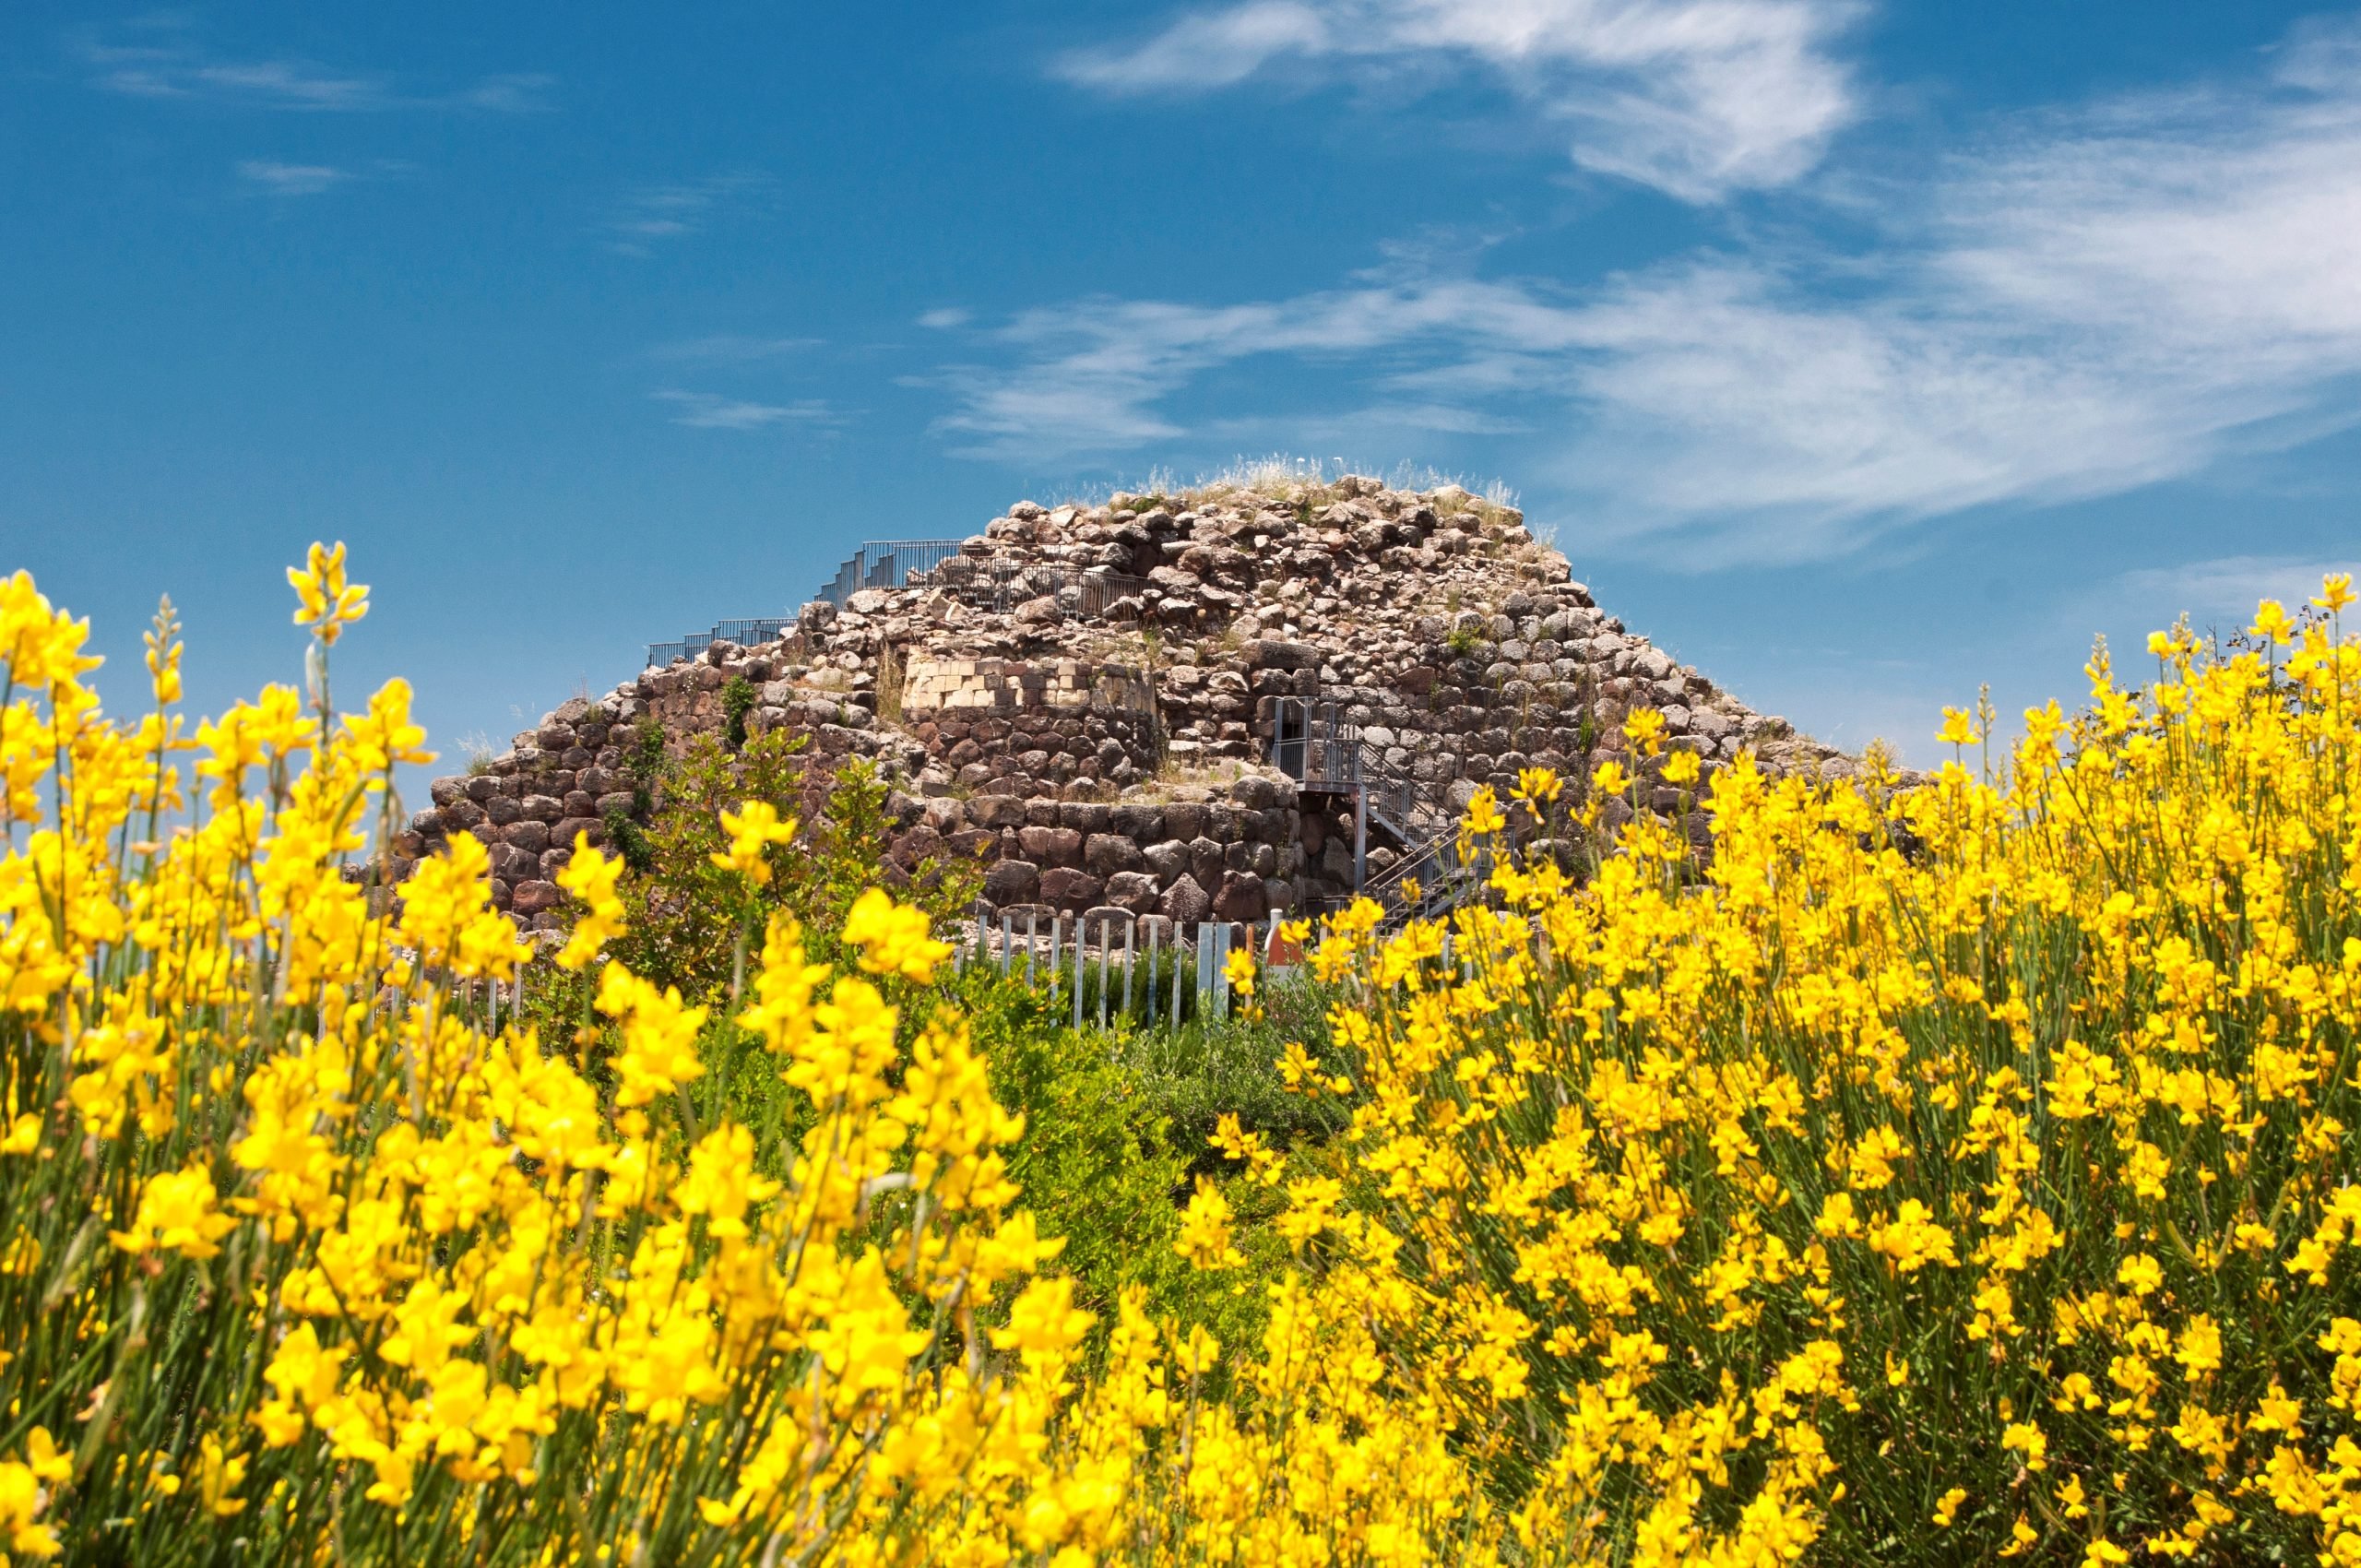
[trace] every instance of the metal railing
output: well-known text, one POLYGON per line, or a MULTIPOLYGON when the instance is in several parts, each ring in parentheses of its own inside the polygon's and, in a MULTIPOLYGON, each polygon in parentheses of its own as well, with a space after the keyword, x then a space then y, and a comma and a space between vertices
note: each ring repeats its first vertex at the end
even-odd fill
POLYGON ((1061 618, 1136 620, 1143 593, 1153 585, 1145 578, 1098 569, 1022 563, 1007 559, 958 556, 943 561, 908 585, 941 588, 969 607, 994 613, 1009 613, 1026 602, 1046 598, 1053 601, 1061 618))
POLYGON ((797 623, 792 617, 756 617, 718 620, 707 632, 688 634, 679 640, 647 644, 647 665, 660 668, 678 659, 695 657, 718 641, 748 646, 777 640, 789 634, 797 623))
POLYGON ((1338 699, 1283 695, 1275 699, 1269 744, 1271 763, 1305 790, 1354 797, 1357 824, 1375 823, 1403 848, 1399 859, 1373 879, 1365 875, 1365 828, 1357 825, 1355 849, 1356 894, 1374 898, 1385 909, 1388 926, 1462 900, 1489 872, 1463 862, 1457 845, 1457 824, 1441 787, 1426 786, 1386 762, 1382 749, 1370 742, 1338 699), (1411 881, 1418 886, 1416 899, 1404 897, 1411 881))
POLYGON ((1366 740, 1359 726, 1344 716, 1345 704, 1335 699, 1282 696, 1275 699, 1270 754, 1272 764, 1305 788, 1360 795, 1388 831, 1407 845, 1450 826, 1451 814, 1431 790, 1385 761, 1382 750, 1366 740))
POLYGON ((819 590, 816 599, 842 606, 857 592, 867 588, 892 588, 909 586, 913 578, 931 572, 947 560, 958 558, 962 541, 955 540, 868 540, 842 564, 836 576, 819 590))
POLYGON ((1423 842, 1408 849, 1394 865, 1369 881, 1360 892, 1379 904, 1384 911, 1382 928, 1394 930, 1412 920, 1440 915, 1478 895, 1492 874, 1491 849, 1478 846, 1471 855, 1464 850, 1456 823, 1423 842))

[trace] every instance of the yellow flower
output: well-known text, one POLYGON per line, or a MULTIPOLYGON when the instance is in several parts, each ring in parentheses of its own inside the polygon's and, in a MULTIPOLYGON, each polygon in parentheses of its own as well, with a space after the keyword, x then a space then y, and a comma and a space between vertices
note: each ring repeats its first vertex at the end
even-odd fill
POLYGON ((2153 1255, 2140 1253, 2123 1260, 2117 1272, 2117 1278, 2138 1296, 2144 1297, 2155 1291, 2161 1285, 2163 1275, 2161 1266, 2153 1255))
POLYGON ((88 620, 75 621, 64 611, 53 612, 49 601, 38 592, 30 574, 20 569, 9 577, 0 579, 0 664, 7 667, 7 680, 18 687, 46 693, 56 703, 71 702, 80 692, 79 676, 101 666, 102 659, 79 653, 89 631, 88 620))
POLYGON ((36 1522, 44 1503, 38 1479, 30 1467, 13 1461, 0 1461, 0 1539, 6 1540, 7 1556, 42 1561, 58 1555, 62 1549, 53 1527, 36 1522))
POLYGON ((52 1435, 45 1427, 36 1425, 28 1435, 28 1456, 30 1469, 37 1479, 53 1482, 65 1481, 72 1475, 71 1454, 58 1449, 52 1435))
POLYGON ((1652 756, 1657 754, 1663 748, 1666 719, 1660 711, 1649 708, 1636 708, 1627 716, 1622 726, 1622 731, 1627 740, 1643 755, 1652 756))
POLYGON ((1465 810, 1462 828, 1463 834, 1478 837, 1497 833, 1506 825, 1499 808, 1497 796, 1489 784, 1477 789, 1471 798, 1465 810))
POLYGON ((366 715, 344 717, 343 724, 352 761, 363 773, 383 776, 404 765, 426 765, 435 761, 435 754, 421 748, 426 731, 410 719, 411 690, 407 681, 397 677, 388 680, 371 698, 366 715))
POLYGON ((1629 787, 1630 779, 1621 764, 1618 760, 1608 759, 1595 769, 1592 779, 1594 790, 1601 797, 1619 796, 1629 787))
POLYGON ((2336 613, 2354 603, 2356 598, 2353 586, 2354 578, 2351 573, 2331 573, 2324 576, 2320 594, 2310 601, 2316 606, 2331 613, 2336 613))
POLYGON ((1207 1178, 1200 1177, 1183 1217, 1180 1234, 1175 1244, 1176 1251, 1199 1269, 1213 1271, 1237 1266, 1246 1260, 1234 1244, 1230 1228, 1232 1210, 1216 1186, 1207 1178))
POLYGON ((1968 1495, 1964 1488, 1954 1487, 1948 1490, 1938 1502, 1930 1521, 1940 1527, 1948 1528, 1953 1524, 1956 1512, 1968 1495))
POLYGON ((199 1164, 180 1170, 160 1172, 148 1178, 141 1189, 136 1218, 128 1229, 109 1231, 113 1244, 124 1252, 173 1251, 189 1259, 207 1259, 219 1254, 219 1239, 237 1226, 236 1217, 219 1213, 211 1171, 199 1164))
POLYGON ((2284 645, 2290 641, 2294 623, 2278 600, 2265 599, 2259 605, 2254 622, 2248 629, 2251 635, 2275 645, 2284 645))
POLYGON ((625 908, 615 889, 625 866, 621 860, 610 860, 588 843, 587 832, 577 831, 571 858, 556 875, 557 885, 585 906, 564 944, 554 959, 561 967, 575 970, 587 966, 607 942, 625 930, 625 908))
POLYGON ((1256 965, 1252 952, 1241 948, 1234 948, 1227 956, 1224 967, 1227 979, 1231 988, 1242 997, 1252 998, 1255 988, 1256 965))
POLYGON ((719 814, 719 824, 731 839, 728 850, 714 853, 708 858, 719 869, 738 871, 758 885, 769 883, 772 874, 765 853, 770 845, 791 843, 799 825, 794 817, 782 819, 767 801, 744 802, 737 814, 723 810, 719 814))
POLYGON ((208 1513, 216 1517, 229 1518, 243 1511, 248 1500, 233 1495, 244 1479, 248 1463, 243 1456, 229 1455, 217 1437, 208 1432, 201 1438, 197 1480, 200 1498, 208 1513))
POLYGON ((1513 792, 1515 797, 1537 808, 1558 801, 1562 790, 1562 782, 1553 770, 1544 767, 1528 767, 1520 770, 1518 783, 1513 792))
POLYGON ((2025 1467, 2033 1472, 2046 1468, 2047 1438, 2032 1422, 2011 1422, 2004 1431, 2001 1443, 2004 1448, 2018 1450, 2023 1454, 2025 1467))
POLYGON ((334 645, 345 625, 362 619, 368 612, 366 585, 347 585, 345 565, 346 547, 340 540, 331 550, 315 541, 310 546, 305 567, 287 567, 287 579, 299 594, 299 607, 292 619, 297 625, 308 625, 323 645, 334 645))
POLYGON ((1943 722, 1936 737, 1940 742, 1959 746, 1972 743, 1976 738, 1971 715, 1965 709, 1945 707, 1942 710, 1943 722))
POLYGON ((1695 784, 1700 777, 1702 769, 1699 757, 1694 752, 1679 751, 1667 758, 1663 770, 1663 776, 1667 782, 1684 789, 1695 784))
MULTIPOLYGON (((843 930, 846 941, 861 949, 860 968, 874 975, 898 975, 918 984, 931 981, 935 968, 951 954, 953 944, 930 938, 930 920, 922 909, 898 903, 880 888, 865 889, 847 914, 843 930)), ((786 825, 790 835, 794 824, 786 825)))

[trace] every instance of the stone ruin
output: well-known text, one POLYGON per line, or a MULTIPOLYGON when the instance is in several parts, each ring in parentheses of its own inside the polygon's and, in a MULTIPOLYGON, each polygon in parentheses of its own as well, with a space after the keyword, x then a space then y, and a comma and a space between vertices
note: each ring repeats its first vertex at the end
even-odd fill
MULTIPOLYGON (((397 877, 456 832, 471 831, 491 844, 495 899, 529 929, 554 926, 562 896, 553 880, 578 832, 603 845, 610 815, 635 808, 621 756, 631 728, 652 715, 672 746, 726 727, 725 691, 734 676, 758 691, 748 731, 787 731, 809 740, 813 805, 835 763, 868 758, 892 786, 889 882, 936 854, 983 861, 984 909, 1024 917, 1083 916, 1093 936, 1152 917, 1181 928, 1332 908, 1363 888, 1388 903, 1409 872, 1424 873, 1477 787, 1512 788, 1523 767, 1554 767, 1578 802, 1596 764, 1615 755, 1643 779, 1643 809, 1672 814, 1680 793, 1661 780, 1661 761, 1627 756, 1621 723, 1634 707, 1661 711, 1669 751, 1694 751, 1708 773, 1750 747, 1767 770, 1850 774, 1855 760, 1750 708, 1598 608, 1562 554, 1534 538, 1520 512, 1450 486, 1413 493, 1350 475, 1334 481, 1112 498, 1102 505, 1016 504, 929 572, 806 607, 788 636, 753 647, 722 641, 625 682, 599 699, 568 701, 473 775, 441 778, 395 846, 397 877)), ((1619 798, 1605 807, 1611 824, 1632 810, 1619 798)))

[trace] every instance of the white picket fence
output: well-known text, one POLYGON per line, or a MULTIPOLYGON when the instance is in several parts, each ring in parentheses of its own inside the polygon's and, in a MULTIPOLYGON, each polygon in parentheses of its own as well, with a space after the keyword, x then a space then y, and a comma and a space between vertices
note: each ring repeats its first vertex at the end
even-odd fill
MULTIPOLYGON (((1230 922, 1199 922, 1194 943, 1172 942, 1169 963, 1162 953, 1164 924, 1151 924, 1145 948, 1139 943, 1137 923, 1103 918, 1087 931, 1082 916, 1053 915, 1044 932, 1037 911, 1018 924, 1011 915, 979 915, 964 930, 955 951, 959 964, 996 963, 1002 974, 1032 987, 1070 992, 1074 1028, 1094 1023, 1104 1029, 1119 1018, 1177 1030, 1182 1025, 1190 992, 1194 992, 1194 1015, 1223 1019, 1230 1012, 1231 990, 1228 966, 1238 927, 1230 922), (1114 935, 1120 922, 1120 947, 1114 935)), ((1279 917, 1274 912, 1252 936, 1261 972, 1284 974, 1272 961, 1277 952, 1279 917)))

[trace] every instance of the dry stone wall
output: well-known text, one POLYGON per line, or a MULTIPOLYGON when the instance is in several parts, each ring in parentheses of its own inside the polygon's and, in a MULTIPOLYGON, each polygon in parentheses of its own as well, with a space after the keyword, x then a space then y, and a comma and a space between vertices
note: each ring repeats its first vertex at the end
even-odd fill
MULTIPOLYGON (((1102 506, 1013 505, 927 580, 807 606, 792 636, 753 648, 723 644, 556 710, 473 776, 441 779, 397 846, 397 871, 462 830, 492 844, 496 897, 528 925, 552 925, 560 896, 553 881, 578 831, 603 844, 608 814, 635 805, 622 758, 632 727, 652 715, 673 746, 727 725, 723 693, 733 676, 759 689, 747 729, 801 734, 818 761, 813 788, 844 758, 867 758, 894 784, 890 876, 942 853, 984 861, 985 905, 1017 915, 1083 914, 1093 930, 1144 919, 1251 921, 1341 897, 1351 889, 1353 824, 1335 795, 1307 792, 1266 765, 1274 710, 1285 698, 1331 703, 1381 760, 1445 809, 1533 766, 1557 768, 1577 798, 1596 761, 1623 754, 1622 720, 1638 707, 1661 711, 1670 749, 1696 752, 1708 773, 1750 749, 1767 769, 1848 773, 1854 761, 1751 709, 1605 612, 1513 507, 1489 505, 1453 487, 1410 493, 1351 476, 1332 483, 1113 499, 1102 506)), ((1655 759, 1623 757, 1643 781, 1643 808, 1670 814, 1679 801, 1655 759)), ((1379 873, 1412 847, 1371 837, 1367 869, 1379 873)))

